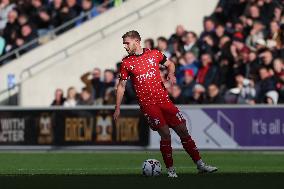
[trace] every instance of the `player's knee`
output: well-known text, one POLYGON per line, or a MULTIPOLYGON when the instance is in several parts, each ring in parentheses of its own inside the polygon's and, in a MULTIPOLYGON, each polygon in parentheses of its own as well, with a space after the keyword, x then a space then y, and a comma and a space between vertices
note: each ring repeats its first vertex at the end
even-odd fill
POLYGON ((160 139, 165 140, 171 140, 171 135, 170 134, 166 134, 160 137, 162 138, 160 139))
POLYGON ((157 130, 159 134, 160 135, 162 140, 170 140, 171 138, 171 136, 170 131, 168 126, 165 126, 158 128, 158 130, 157 130))
POLYGON ((164 140, 171 140, 171 136, 170 132, 160 132, 161 139, 164 140))

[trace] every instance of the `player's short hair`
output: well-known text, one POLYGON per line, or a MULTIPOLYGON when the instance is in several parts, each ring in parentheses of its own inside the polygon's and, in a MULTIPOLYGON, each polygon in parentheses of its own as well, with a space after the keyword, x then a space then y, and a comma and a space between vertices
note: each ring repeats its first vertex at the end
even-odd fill
POLYGON ((140 42, 141 40, 140 34, 136 31, 134 30, 130 31, 129 31, 125 33, 122 37, 124 39, 128 37, 134 39, 138 39, 140 42))

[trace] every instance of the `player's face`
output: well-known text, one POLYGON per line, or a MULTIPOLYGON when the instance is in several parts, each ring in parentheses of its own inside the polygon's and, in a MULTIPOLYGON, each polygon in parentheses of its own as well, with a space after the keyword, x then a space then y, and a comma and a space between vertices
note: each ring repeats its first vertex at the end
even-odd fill
POLYGON ((135 54, 137 48, 138 40, 136 39, 131 38, 127 37, 123 39, 123 42, 125 50, 127 51, 129 55, 131 55, 135 54))

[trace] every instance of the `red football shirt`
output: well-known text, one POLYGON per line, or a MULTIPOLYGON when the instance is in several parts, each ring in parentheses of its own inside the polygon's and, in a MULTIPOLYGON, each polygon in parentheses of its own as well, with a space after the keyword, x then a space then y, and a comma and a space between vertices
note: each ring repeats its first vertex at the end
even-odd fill
POLYGON ((157 50, 143 49, 143 54, 139 55, 132 55, 128 56, 122 60, 122 63, 120 69, 120 79, 126 80, 130 77, 137 95, 138 101, 140 105, 159 104, 163 103, 170 102, 167 91, 161 79, 159 65, 165 63, 167 59, 161 52, 157 50))

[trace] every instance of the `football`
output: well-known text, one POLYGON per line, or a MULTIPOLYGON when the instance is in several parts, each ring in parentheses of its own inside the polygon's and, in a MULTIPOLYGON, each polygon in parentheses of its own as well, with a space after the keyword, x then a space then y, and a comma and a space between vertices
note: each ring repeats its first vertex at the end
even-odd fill
POLYGON ((145 176, 158 176, 160 175, 162 170, 161 165, 159 161, 155 159, 148 159, 144 161, 142 165, 142 174, 145 176))

